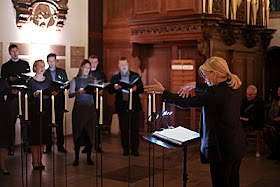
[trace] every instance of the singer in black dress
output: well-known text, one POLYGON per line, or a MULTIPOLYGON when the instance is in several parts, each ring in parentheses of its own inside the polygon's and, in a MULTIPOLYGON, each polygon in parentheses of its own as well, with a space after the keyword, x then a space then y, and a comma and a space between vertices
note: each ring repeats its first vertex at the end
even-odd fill
POLYGON ((52 141, 48 135, 50 120, 50 95, 47 95, 43 92, 42 121, 40 118, 40 90, 44 90, 51 86, 51 81, 45 77, 43 75, 45 71, 45 63, 41 60, 34 61, 33 70, 37 74, 32 78, 31 78, 29 82, 29 86, 31 90, 31 97, 33 97, 31 107, 32 109, 31 113, 32 115, 31 120, 31 124, 29 130, 29 141, 31 146, 31 150, 33 161, 33 168, 36 169, 40 169, 40 168, 44 169, 44 165, 42 163, 42 155, 44 150, 44 146, 52 141))
POLYGON ((90 72, 91 66, 90 62, 87 60, 83 60, 80 66, 78 74, 71 82, 70 87, 69 96, 70 98, 75 97, 74 105, 72 113, 72 128, 74 144, 75 156, 75 160, 72 165, 76 167, 79 163, 79 156, 80 146, 86 146, 87 156, 87 162, 90 166, 94 164, 91 159, 91 155, 92 145, 94 145, 95 133, 95 125, 97 120, 97 116, 95 107, 95 103, 92 95, 88 94, 84 89, 89 83, 93 83, 94 81, 92 77, 90 72))

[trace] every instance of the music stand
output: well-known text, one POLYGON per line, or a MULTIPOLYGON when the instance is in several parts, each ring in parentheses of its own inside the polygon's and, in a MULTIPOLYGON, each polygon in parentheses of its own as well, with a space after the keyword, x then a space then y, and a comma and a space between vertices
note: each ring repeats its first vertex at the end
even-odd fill
POLYGON ((153 144, 155 144, 161 147, 168 149, 176 149, 180 148, 183 150, 184 158, 183 165, 184 163, 183 176, 183 187, 186 187, 187 185, 188 176, 187 171, 187 146, 199 140, 201 138, 199 137, 190 137, 190 140, 189 140, 185 142, 181 146, 179 145, 174 144, 161 139, 153 136, 150 134, 142 137, 144 138, 144 139, 153 144))

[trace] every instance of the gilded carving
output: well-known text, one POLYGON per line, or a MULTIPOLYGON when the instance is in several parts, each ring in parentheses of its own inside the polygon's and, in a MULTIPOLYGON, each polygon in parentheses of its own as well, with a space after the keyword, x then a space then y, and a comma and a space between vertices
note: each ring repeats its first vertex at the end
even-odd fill
POLYGON ((24 24, 29 22, 34 24, 40 27, 45 29, 46 28, 53 27, 51 26, 63 27, 64 23, 66 19, 66 15, 68 11, 68 0, 12 0, 13 3, 16 10, 16 22, 18 27, 22 27, 24 24))

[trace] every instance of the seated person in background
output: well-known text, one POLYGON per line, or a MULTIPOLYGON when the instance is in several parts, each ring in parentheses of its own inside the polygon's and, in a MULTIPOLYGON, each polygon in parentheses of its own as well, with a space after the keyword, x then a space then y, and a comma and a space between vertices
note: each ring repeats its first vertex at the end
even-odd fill
POLYGON ((267 144, 271 151, 271 155, 267 157, 267 159, 272 160, 276 160, 276 159, 280 160, 280 109, 280 86, 278 86, 276 98, 272 102, 270 110, 269 109, 268 119, 264 128, 264 134, 265 140, 267 144))
POLYGON ((257 88, 253 85, 249 85, 246 90, 246 96, 242 101, 241 109, 240 113, 240 118, 244 131, 247 132, 256 130, 262 128, 262 127, 264 123, 264 103, 260 98, 256 97, 257 95, 257 88))

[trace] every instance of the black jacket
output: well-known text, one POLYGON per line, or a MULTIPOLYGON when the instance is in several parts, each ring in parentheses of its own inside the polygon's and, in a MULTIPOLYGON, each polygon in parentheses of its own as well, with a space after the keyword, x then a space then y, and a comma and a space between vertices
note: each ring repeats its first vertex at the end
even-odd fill
POLYGON ((241 97, 239 91, 231 89, 226 82, 222 82, 217 85, 206 88, 206 90, 199 90, 200 88, 199 84, 197 84, 196 92, 199 91, 206 91, 196 96, 187 98, 182 98, 165 90, 163 94, 163 99, 168 103, 176 105, 182 108, 202 107, 200 126, 201 145, 200 150, 202 163, 223 162, 233 160, 241 160, 245 152, 246 142, 246 138, 240 122, 240 113, 241 97))
POLYGON ((248 118, 250 120, 246 121, 242 121, 243 125, 251 125, 255 127, 257 130, 257 128, 261 128, 264 124, 264 103, 262 100, 262 99, 256 97, 256 98, 250 101, 248 101, 246 97, 242 100, 240 115, 242 117, 248 118))
MULTIPOLYGON (((57 81, 65 82, 68 81, 67 75, 64 69, 58 68, 56 68, 55 72, 56 70, 56 74, 55 79, 57 81)), ((45 71, 44 76, 50 80, 52 80, 52 76, 51 75, 50 70, 49 68, 45 71)))
MULTIPOLYGON (((64 110, 64 93, 65 92, 61 91, 55 96, 55 101, 56 101, 55 103, 56 113, 59 112, 63 112, 64 110)), ((55 80, 58 81, 64 82, 64 83, 68 81, 68 78, 66 73, 64 69, 58 68, 55 69, 56 73, 55 80)), ((49 67, 45 72, 44 75, 47 79, 52 80, 52 76, 51 75, 49 67)))
MULTIPOLYGON (((112 94, 116 93, 115 108, 116 111, 115 112, 117 113, 121 111, 128 110, 128 102, 124 102, 122 99, 122 93, 121 89, 117 90, 115 90, 114 85, 118 83, 118 82, 121 78, 121 74, 119 73, 118 73, 112 77, 111 80, 111 84, 108 89, 109 93, 112 94)), ((141 101, 139 95, 139 94, 143 92, 144 90, 143 84, 141 78, 136 82, 137 89, 136 91, 132 93, 132 109, 135 111, 141 111, 142 109, 141 101)), ((137 78, 139 77, 139 74, 132 71, 130 71, 129 81, 132 82, 137 78)))

